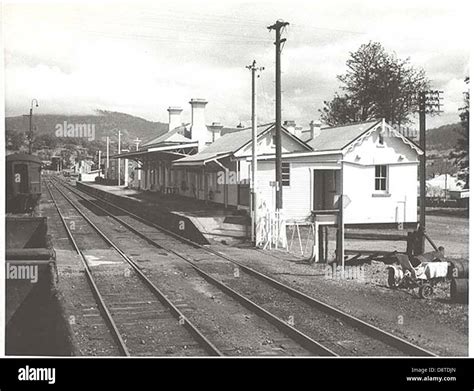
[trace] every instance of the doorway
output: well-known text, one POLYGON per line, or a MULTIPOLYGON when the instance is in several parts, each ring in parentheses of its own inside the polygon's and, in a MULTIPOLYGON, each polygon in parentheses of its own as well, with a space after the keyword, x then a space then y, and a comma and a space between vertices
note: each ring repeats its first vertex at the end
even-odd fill
POLYGON ((314 170, 313 173, 314 176, 313 181, 313 209, 319 211, 336 209, 335 202, 335 197, 337 193, 337 189, 339 188, 339 176, 340 178, 339 170, 314 170))

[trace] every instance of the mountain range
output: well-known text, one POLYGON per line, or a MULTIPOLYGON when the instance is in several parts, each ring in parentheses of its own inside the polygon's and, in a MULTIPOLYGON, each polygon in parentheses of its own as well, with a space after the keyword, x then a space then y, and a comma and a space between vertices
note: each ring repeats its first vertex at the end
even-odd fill
MULTIPOLYGON (((137 138, 143 142, 160 135, 164 133, 169 129, 167 123, 149 121, 145 119, 124 113, 107 111, 100 110, 96 115, 66 115, 44 114, 35 114, 33 117, 33 123, 35 134, 39 135, 48 134, 54 136, 58 125, 64 126, 64 124, 69 125, 94 125, 96 139, 101 139, 107 136, 116 137, 119 129, 122 132, 123 140, 131 142, 137 138)), ((15 116, 13 117, 6 117, 6 132, 27 132, 29 128, 29 116, 15 116)))
MULTIPOLYGON (((168 123, 154 122, 135 116, 124 113, 100 110, 94 115, 69 115, 35 114, 33 118, 34 129, 36 134, 49 134, 54 135, 58 125, 70 124, 77 125, 75 124, 95 125, 95 139, 101 139, 107 136, 116 137, 118 129, 122 131, 122 140, 130 142, 137 138, 144 142, 165 133, 168 129, 168 123)), ((454 123, 427 130, 427 146, 428 156, 433 155, 446 156, 456 147, 457 141, 460 137, 461 123, 454 123)), ((15 116, 13 117, 6 117, 6 132, 27 132, 29 125, 29 116, 15 116)))

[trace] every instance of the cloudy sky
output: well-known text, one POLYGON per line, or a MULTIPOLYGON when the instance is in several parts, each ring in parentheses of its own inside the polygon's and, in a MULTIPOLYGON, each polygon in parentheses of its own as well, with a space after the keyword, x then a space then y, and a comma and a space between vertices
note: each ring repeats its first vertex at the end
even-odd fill
POLYGON ((15 2, 7 2, 2 9, 5 56, 5 87, 6 115, 19 115, 27 113, 32 97, 40 101, 39 113, 78 114, 92 113, 97 109, 125 112, 151 120, 167 122, 167 106, 178 105, 184 107, 183 120, 189 120, 189 98, 206 98, 209 102, 206 113, 207 122, 219 121, 228 126, 250 122, 250 72, 244 67, 254 60, 265 69, 257 82, 259 120, 271 120, 274 115, 274 33, 265 28, 279 18, 291 23, 284 35, 287 39, 282 58, 283 119, 291 119, 302 125, 317 117, 323 101, 331 98, 339 86, 336 76, 344 72, 349 52, 370 41, 379 41, 386 49, 402 58, 410 57, 412 64, 425 69, 433 87, 445 91, 445 113, 428 121, 429 127, 458 121, 458 108, 462 103, 463 81, 468 72, 469 61, 467 0, 402 0, 392 1, 370 0, 350 0, 312 1, 293 0, 249 1, 244 0, 214 1, 156 0, 152 2, 15 2))

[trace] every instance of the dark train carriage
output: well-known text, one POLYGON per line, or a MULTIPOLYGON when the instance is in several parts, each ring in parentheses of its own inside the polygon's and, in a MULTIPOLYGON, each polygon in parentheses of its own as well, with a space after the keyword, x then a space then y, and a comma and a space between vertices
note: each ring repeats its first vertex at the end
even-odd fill
POLYGON ((6 156, 6 199, 7 203, 6 208, 7 213, 27 213, 32 211, 36 206, 41 195, 41 170, 42 162, 37 156, 26 154, 18 153, 6 156))

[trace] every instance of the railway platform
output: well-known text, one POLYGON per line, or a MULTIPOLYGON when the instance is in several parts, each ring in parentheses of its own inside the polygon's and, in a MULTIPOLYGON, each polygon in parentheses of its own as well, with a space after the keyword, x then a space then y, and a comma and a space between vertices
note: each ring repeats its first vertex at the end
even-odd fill
POLYGON ((229 244, 244 243, 250 235, 250 219, 235 209, 226 209, 220 205, 184 197, 173 194, 162 194, 155 192, 145 191, 115 186, 110 186, 88 182, 77 182, 76 186, 80 189, 112 201, 125 207, 132 207, 136 212, 145 211, 147 217, 153 216, 160 224, 173 231, 203 244, 211 242, 223 242, 229 244))

